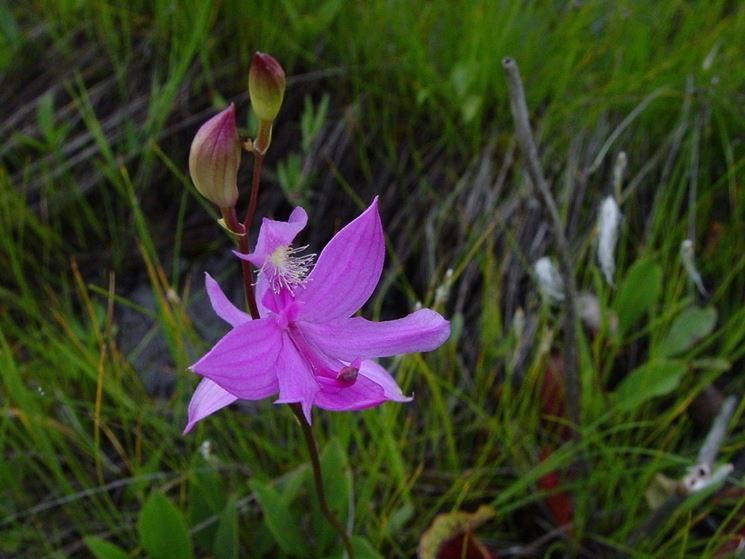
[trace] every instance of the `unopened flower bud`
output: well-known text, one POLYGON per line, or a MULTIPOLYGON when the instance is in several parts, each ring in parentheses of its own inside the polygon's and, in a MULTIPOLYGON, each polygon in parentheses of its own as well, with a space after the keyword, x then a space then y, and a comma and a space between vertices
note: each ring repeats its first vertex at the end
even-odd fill
POLYGON ((238 200, 237 176, 241 153, 241 147, 237 132, 235 120, 235 108, 231 102, 230 106, 204 123, 198 131, 191 145, 189 160, 190 175, 198 191, 205 197, 220 208, 232 208, 238 200))
POLYGON ((258 52, 253 57, 250 65, 248 87, 252 108, 260 121, 271 122, 276 118, 282 104, 285 88, 285 74, 280 64, 270 55, 258 52))

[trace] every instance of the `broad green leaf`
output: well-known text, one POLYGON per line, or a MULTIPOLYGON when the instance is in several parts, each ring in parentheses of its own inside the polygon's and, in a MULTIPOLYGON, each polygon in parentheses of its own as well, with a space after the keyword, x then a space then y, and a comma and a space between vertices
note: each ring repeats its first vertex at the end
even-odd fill
POLYGON ((328 504, 333 512, 340 515, 339 520, 343 522, 343 513, 347 511, 351 482, 352 482, 345 450, 337 439, 333 438, 327 443, 320 456, 321 469, 323 473, 324 487, 328 504))
POLYGON ((716 323, 717 313, 713 307, 704 308, 693 306, 685 309, 675 318, 667 334, 654 352, 655 356, 664 357, 674 356, 690 349, 699 341, 711 333, 716 323))
POLYGON ((130 559, 127 553, 117 546, 95 536, 85 536, 84 542, 96 559, 130 559))
POLYGON ((162 494, 154 491, 149 497, 141 510, 137 523, 140 543, 151 559, 189 559, 193 558, 192 543, 185 522, 179 510, 162 494))
POLYGON ((222 513, 213 545, 213 552, 215 559, 238 559, 239 555, 239 543, 238 518, 235 498, 231 498, 222 513))
POLYGON ((649 259, 641 258, 629 268, 620 284, 614 307, 619 320, 619 334, 623 335, 652 307, 657 300, 661 291, 662 271, 656 263, 649 259))
POLYGON ((636 408, 647 400, 657 396, 665 395, 673 391, 679 384, 687 369, 683 362, 671 360, 655 360, 646 363, 629 373, 617 388, 614 393, 618 407, 623 410, 630 411, 636 408))
POLYGON ((289 507, 285 505, 279 493, 272 487, 253 478, 248 484, 256 495, 263 513, 265 522, 278 545, 286 554, 297 557, 308 557, 308 544, 300 530, 298 524, 293 517, 289 507))
POLYGON ((289 507, 296 498, 306 480, 308 468, 304 467, 301 467, 283 477, 281 484, 277 483, 277 490, 281 497, 281 502, 285 507, 289 507))
MULTIPOLYGON (((345 451, 338 439, 333 438, 325 446, 320 457, 320 461, 326 499, 330 509, 334 515, 341 523, 345 524, 352 484, 351 474, 349 470, 347 456, 345 451)), ((318 504, 315 486, 312 471, 309 471, 307 476, 308 492, 310 493, 313 506, 311 518, 317 548, 316 553, 321 554, 333 549, 334 542, 338 542, 338 535, 322 513, 318 504)))

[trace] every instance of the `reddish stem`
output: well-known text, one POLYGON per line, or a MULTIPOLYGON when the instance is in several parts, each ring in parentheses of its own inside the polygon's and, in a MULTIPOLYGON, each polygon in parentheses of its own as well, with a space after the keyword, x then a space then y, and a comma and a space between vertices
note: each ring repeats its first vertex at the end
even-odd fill
MULTIPOLYGON (((249 312, 252 318, 256 320, 260 318, 259 312, 256 302, 253 286, 251 281, 252 277, 252 268, 251 262, 241 259, 241 265, 244 281, 244 288, 246 296, 246 301, 249 312)), ((239 237, 239 248, 241 253, 245 254, 249 254, 248 240, 247 235, 239 237)))
POLYGON ((333 514, 326 501, 318 450, 311 427, 307 421, 299 403, 293 403, 288 405, 300 423, 311 460, 316 492, 320 508, 327 520, 332 526, 338 534, 343 544, 349 559, 354 559, 354 552, 348 534, 337 518, 333 514))
MULTIPOLYGON (((240 252, 244 254, 249 254, 248 239, 247 235, 248 231, 247 227, 239 222, 236 214, 235 207, 220 209, 226 226, 237 237, 240 252)), ((240 259, 243 277, 246 305, 253 319, 258 319, 259 315, 254 293, 252 282, 252 268, 250 262, 240 259)))
MULTIPOLYGON (((229 210, 229 217, 223 212, 226 222, 231 230, 236 231, 242 230, 243 234, 237 236, 242 254, 249 254, 248 234, 256 212, 261 172, 264 156, 271 137, 271 123, 261 122, 259 134, 253 150, 254 160, 252 183, 249 204, 243 224, 237 223, 234 207, 229 210)), ((321 511, 338 534, 343 544, 349 559, 354 559, 354 554, 350 539, 344 528, 328 507, 324 491, 318 450, 312 430, 303 413, 300 404, 290 404, 289 406, 300 423, 311 460, 316 492, 321 511)), ((251 262, 241 259, 247 303, 252 318, 259 319, 259 314, 256 305, 254 290, 251 283, 252 267, 251 262)))
POLYGON ((257 205, 261 171, 264 157, 264 155, 255 150, 254 152, 254 162, 252 182, 249 204, 243 224, 247 232, 249 230, 254 218, 257 205))
MULTIPOLYGON (((256 211, 259 190, 261 170, 263 161, 263 154, 254 149, 254 163, 251 189, 248 209, 245 217, 242 226, 246 234, 239 238, 240 252, 244 254, 249 254, 248 234, 256 211)), ((260 317, 256 303, 254 290, 251 282, 253 267, 250 262, 241 259, 241 263, 244 279, 244 284, 248 309, 253 319, 259 319, 260 317)))

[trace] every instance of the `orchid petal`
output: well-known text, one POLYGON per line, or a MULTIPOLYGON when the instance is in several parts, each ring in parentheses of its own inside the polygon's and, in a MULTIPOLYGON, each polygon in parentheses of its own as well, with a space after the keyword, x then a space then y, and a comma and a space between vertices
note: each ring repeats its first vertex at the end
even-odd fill
POLYGON ((347 387, 338 387, 321 384, 321 389, 316 396, 314 404, 320 408, 335 411, 353 411, 365 409, 377 406, 387 401, 406 402, 411 401, 411 397, 404 396, 395 381, 385 369, 373 361, 365 360, 361 364, 356 382, 352 385, 347 387))
POLYGON ((218 385, 207 378, 203 378, 195 390, 188 407, 188 422, 182 434, 188 433, 197 422, 224 407, 229 405, 238 399, 237 397, 223 389, 218 385))
MULTIPOLYGON (((263 305, 262 301, 265 293, 270 289, 270 283, 264 273, 258 273, 254 289, 254 294, 257 305, 257 310, 259 311, 259 315, 263 317, 267 315, 267 309, 263 305)), ((260 270, 269 256, 269 254, 254 252, 256 253, 246 254, 233 249, 233 254, 237 256, 239 259, 248 261, 260 270)))
POLYGON ((385 254, 385 247, 381 221, 378 212, 377 197, 367 210, 337 233, 323 249, 314 268, 307 278, 304 289, 297 292, 297 300, 303 304, 301 314, 303 320, 319 322, 349 317, 363 305, 372 293, 380 278, 385 254))
POLYGON ((262 399, 276 393, 278 386, 275 367, 282 344, 281 332, 273 319, 258 319, 238 325, 221 339, 210 351, 191 367, 192 371, 212 380, 225 390, 240 398, 250 400, 262 399))
POLYGON ((301 322, 300 327, 306 338, 323 352, 337 359, 350 361, 357 357, 364 359, 389 356, 414 352, 431 351, 446 341, 450 333, 449 322, 436 312, 428 309, 421 309, 401 319, 381 322, 374 322, 358 317, 322 323, 301 322))
POLYGON ((251 320, 250 316, 233 305, 221 289, 218 283, 207 273, 205 273, 205 287, 211 304, 217 315, 230 325, 234 327, 251 320))
POLYGON ((311 423, 311 409, 319 389, 319 384, 315 379, 307 361, 302 356, 288 336, 284 334, 282 349, 276 364, 276 370, 279 381, 279 397, 274 404, 281 404, 300 403, 305 417, 309 424, 311 423))
POLYGON ((266 317, 269 313, 269 309, 265 306, 264 302, 266 294, 271 292, 271 286, 265 274, 259 273, 255 285, 254 295, 257 305, 257 309, 261 317, 266 317))
POLYGON ((359 372, 360 375, 381 386, 387 399, 392 401, 403 402, 407 402, 412 401, 413 397, 404 396, 401 389, 394 379, 386 369, 374 361, 370 360, 364 360, 361 365, 359 372))
POLYGON ((294 302, 293 294, 286 290, 282 290, 276 294, 272 289, 267 289, 262 293, 261 306, 268 312, 279 314, 285 309, 292 305, 297 306, 294 302))
POLYGON ((302 207, 296 207, 290 215, 287 221, 272 220, 267 218, 263 218, 255 248, 253 252, 249 254, 245 254, 235 251, 236 256, 253 264, 260 269, 264 264, 266 257, 272 253, 277 247, 291 245, 294 239, 301 230, 305 228, 308 219, 307 214, 302 207))

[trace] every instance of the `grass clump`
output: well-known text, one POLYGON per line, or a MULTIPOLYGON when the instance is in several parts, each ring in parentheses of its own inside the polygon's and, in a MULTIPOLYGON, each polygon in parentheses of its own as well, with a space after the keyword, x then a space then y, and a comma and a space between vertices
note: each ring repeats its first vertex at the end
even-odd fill
MULTIPOLYGON (((189 534, 182 556, 315 556, 299 544, 309 541, 328 555, 338 552, 314 502, 302 440, 291 416, 265 402, 220 413, 182 439, 186 404, 197 379, 185 369, 223 331, 205 315, 201 271, 216 273, 230 265, 228 238, 217 238, 185 172, 189 144, 198 125, 228 101, 244 101, 247 63, 253 50, 270 51, 288 70, 287 100, 276 126, 261 201, 262 214, 282 216, 300 199, 317 225, 309 244, 319 246, 377 193, 388 238, 387 268, 365 315, 384 318, 423 303, 443 311, 452 321, 453 337, 439 352, 389 364, 414 403, 353 414, 318 414, 315 424, 328 469, 342 472, 329 497, 339 514, 383 557, 412 557, 423 534, 439 513, 488 505, 495 514, 477 533, 494 555, 717 557, 742 531, 743 404, 737 403, 718 461, 735 465, 723 490, 686 500, 650 534, 643 528, 653 512, 650 490, 682 477, 694 461, 723 395, 741 395, 745 324, 742 114, 744 9, 734 2, 545 3, 365 2, 85 2, 47 1, 0 7, 0 158, 0 556, 35 557, 118 557, 106 542, 134 557, 158 556, 158 533, 189 534), (545 170, 566 228, 578 289, 597 296, 598 324, 580 329, 581 443, 566 440, 560 376, 560 309, 541 303, 530 266, 554 246, 516 147, 500 60, 506 54, 519 61, 545 170), (624 218, 616 251, 615 287, 607 286, 596 264, 594 226, 600 200, 616 191, 624 218), (709 297, 698 294, 681 263, 680 244, 690 238, 709 297), (617 189, 612 174, 620 150, 629 162, 617 189), (572 528, 557 527, 557 514, 570 501, 572 528), (588 466, 581 475, 574 469, 579 454, 588 466), (297 535, 282 542, 282 524, 297 535)), ((256 125, 239 112, 244 130, 256 125)))

